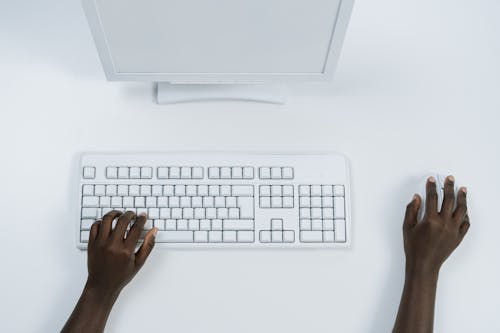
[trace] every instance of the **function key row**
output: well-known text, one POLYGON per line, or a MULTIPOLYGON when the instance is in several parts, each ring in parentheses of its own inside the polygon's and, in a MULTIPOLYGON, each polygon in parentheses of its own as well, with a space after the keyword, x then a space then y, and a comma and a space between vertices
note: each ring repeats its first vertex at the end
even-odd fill
POLYGON ((157 178, 160 179, 203 179, 204 177, 203 167, 195 167, 183 166, 179 167, 175 166, 165 167, 167 166, 157 167, 157 178))
POLYGON ((106 168, 106 178, 111 179, 153 179, 153 167, 123 167, 111 166, 106 168))
POLYGON ((291 167, 260 167, 259 170, 259 178, 262 179, 293 179, 294 177, 294 169, 291 167))
POLYGON ((224 167, 208 167, 208 178, 211 179, 254 179, 254 167, 232 167, 226 166, 224 167))

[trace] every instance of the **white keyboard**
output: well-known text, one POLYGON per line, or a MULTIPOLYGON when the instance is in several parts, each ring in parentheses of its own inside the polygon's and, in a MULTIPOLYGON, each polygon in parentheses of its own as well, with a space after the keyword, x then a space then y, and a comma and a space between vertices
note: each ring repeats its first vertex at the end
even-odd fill
POLYGON ((86 154, 82 156, 79 172, 79 206, 77 222, 77 246, 85 249, 92 223, 111 210, 128 210, 147 213, 149 219, 144 229, 159 228, 155 243, 160 247, 191 248, 251 247, 267 248, 342 247, 349 246, 351 237, 350 192, 348 162, 342 155, 332 154, 299 155, 295 154, 223 153, 157 153, 153 154, 86 154))

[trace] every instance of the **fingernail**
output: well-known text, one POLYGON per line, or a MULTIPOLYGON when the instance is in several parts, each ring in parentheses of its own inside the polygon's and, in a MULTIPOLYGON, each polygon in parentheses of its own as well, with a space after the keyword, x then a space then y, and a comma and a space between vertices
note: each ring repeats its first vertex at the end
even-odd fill
POLYGON ((157 228, 153 228, 155 229, 153 233, 153 237, 156 238, 157 235, 159 230, 157 228))
POLYGON ((432 183, 435 183, 436 181, 435 177, 432 176, 428 178, 428 181, 432 183))
POLYGON ((142 212, 138 215, 141 217, 147 217, 147 214, 143 212, 142 212))
POLYGON ((414 194, 412 201, 414 201, 418 199, 418 195, 416 194, 414 194))
POLYGON ((466 194, 467 192, 467 188, 465 187, 463 187, 461 188, 462 192, 466 194))
POLYGON ((450 175, 447 177, 450 182, 454 182, 455 180, 454 176, 450 175))

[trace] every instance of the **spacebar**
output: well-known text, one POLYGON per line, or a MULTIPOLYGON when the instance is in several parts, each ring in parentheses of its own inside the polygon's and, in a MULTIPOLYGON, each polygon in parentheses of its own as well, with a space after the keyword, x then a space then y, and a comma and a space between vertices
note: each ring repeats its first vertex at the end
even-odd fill
POLYGON ((156 242, 167 242, 176 243, 193 242, 193 232, 191 231, 159 231, 156 237, 156 242))

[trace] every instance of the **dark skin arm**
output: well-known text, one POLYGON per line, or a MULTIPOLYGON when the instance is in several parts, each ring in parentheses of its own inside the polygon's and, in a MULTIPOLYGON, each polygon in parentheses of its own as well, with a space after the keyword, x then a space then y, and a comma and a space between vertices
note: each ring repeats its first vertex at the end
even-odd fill
POLYGON ((126 212, 112 211, 104 216, 102 220, 95 223, 91 226, 88 248, 88 278, 81 296, 74 310, 62 330, 63 333, 88 332, 103 332, 110 312, 121 291, 142 267, 154 246, 154 240, 157 229, 155 228, 149 231, 144 238, 144 242, 136 252, 135 249, 140 237, 147 219, 145 215, 136 216, 134 212, 126 212), (135 222, 125 238, 127 227, 134 220, 135 222), (116 227, 112 230, 112 221, 117 219, 116 227))
POLYGON ((439 270, 444 262, 459 245, 470 227, 470 221, 467 213, 466 188, 460 188, 455 198, 454 179, 451 175, 445 180, 443 204, 438 212, 438 199, 436 187, 436 180, 432 177, 428 179, 426 186, 426 209, 422 221, 418 221, 418 212, 421 205, 421 196, 415 195, 412 201, 408 204, 403 225, 404 246, 406 257, 406 277, 400 305, 393 331, 393 333, 433 333, 435 299, 439 270))

